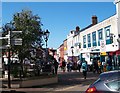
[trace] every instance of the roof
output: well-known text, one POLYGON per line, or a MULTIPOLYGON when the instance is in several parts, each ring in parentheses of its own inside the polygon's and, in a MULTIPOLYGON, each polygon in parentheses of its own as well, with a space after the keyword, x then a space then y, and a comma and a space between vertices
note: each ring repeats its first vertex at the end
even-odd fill
MULTIPOLYGON (((80 30, 81 33, 83 31, 91 27, 94 26, 93 24, 91 24, 86 27, 80 30)), ((105 19, 104 19, 96 24, 98 24, 106 20, 106 19, 108 19, 116 15, 116 13, 112 15, 105 19)), ((95 25, 97 25, 95 24, 95 25)))
POLYGON ((81 32, 93 26, 91 23, 90 25, 89 25, 86 27, 80 30, 80 32, 81 32))
POLYGON ((120 78, 120 70, 113 70, 115 71, 111 71, 105 72, 101 74, 100 75, 100 79, 105 81, 108 80, 116 79, 120 78))

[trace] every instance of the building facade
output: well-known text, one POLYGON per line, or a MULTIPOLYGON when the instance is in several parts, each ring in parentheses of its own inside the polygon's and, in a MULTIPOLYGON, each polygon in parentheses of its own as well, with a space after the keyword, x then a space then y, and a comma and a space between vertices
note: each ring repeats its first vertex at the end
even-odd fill
MULTIPOLYGON (((86 57, 86 59, 88 62, 89 64, 91 61, 90 59, 93 57, 100 57, 100 55, 105 56, 114 51, 118 50, 119 46, 118 45, 117 39, 118 37, 117 22, 117 16, 115 15, 107 19, 88 28, 81 32, 81 42, 82 46, 80 52, 85 59, 86 57)), ((102 61, 106 61, 104 60, 106 59, 102 60, 102 61)))
POLYGON ((88 26, 82 29, 80 29, 78 25, 76 28, 76 30, 72 30, 67 36, 67 40, 66 38, 67 44, 67 57, 68 61, 72 61, 71 60, 75 62, 76 61, 79 59, 82 60, 82 58, 86 58, 84 59, 89 63, 87 64, 92 64, 93 59, 95 58, 103 63, 107 61, 110 56, 111 61, 114 66, 120 66, 120 25, 119 27, 120 21, 120 12, 119 8, 120 4, 120 0, 116 0, 115 2, 116 6, 116 14, 98 23, 97 16, 92 16, 92 23, 88 26))

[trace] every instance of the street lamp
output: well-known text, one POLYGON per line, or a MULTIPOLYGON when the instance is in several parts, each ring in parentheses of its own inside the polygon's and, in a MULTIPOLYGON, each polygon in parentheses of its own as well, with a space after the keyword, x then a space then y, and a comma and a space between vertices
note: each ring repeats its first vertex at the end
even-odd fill
POLYGON ((47 42, 49 37, 50 31, 49 33, 48 28, 43 34, 46 44, 46 50, 47 48, 47 42))
POLYGON ((74 55, 73 48, 75 47, 71 46, 72 51, 71 49, 72 55, 72 63, 73 61, 73 53, 74 55))
POLYGON ((48 28, 44 33, 43 31, 43 35, 46 45, 46 63, 47 61, 47 42, 49 37, 50 31, 49 33, 48 28))

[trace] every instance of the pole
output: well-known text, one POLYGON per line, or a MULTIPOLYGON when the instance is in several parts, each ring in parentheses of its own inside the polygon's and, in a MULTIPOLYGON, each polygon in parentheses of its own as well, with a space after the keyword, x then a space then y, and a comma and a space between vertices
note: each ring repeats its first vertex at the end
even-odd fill
POLYGON ((45 41, 46 41, 46 64, 47 62, 47 37, 45 41))
POLYGON ((9 29, 8 36, 9 36, 8 39, 8 88, 11 88, 10 75, 10 48, 11 46, 10 47, 11 43, 10 40, 11 42, 10 38, 11 40, 10 35, 11 33, 9 29))
POLYGON ((8 88, 11 88, 10 75, 10 47, 8 47, 8 88))
POLYGON ((72 63, 73 61, 73 48, 72 50, 72 63))

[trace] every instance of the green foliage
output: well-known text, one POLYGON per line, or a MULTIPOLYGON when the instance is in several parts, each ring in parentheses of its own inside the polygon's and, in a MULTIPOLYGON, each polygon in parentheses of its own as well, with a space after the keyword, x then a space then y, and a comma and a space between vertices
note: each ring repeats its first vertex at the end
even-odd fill
MULTIPOLYGON (((8 24, 5 24, 4 28, 3 26, 3 35, 4 37, 7 33, 8 35, 8 31, 22 31, 22 34, 18 34, 18 35, 14 37, 21 38, 22 38, 22 46, 12 46, 13 51, 17 51, 16 52, 18 51, 20 59, 21 58, 25 58, 23 57, 29 56, 29 52, 28 51, 31 47, 32 46, 36 46, 36 45, 40 47, 42 47, 42 34, 39 34, 42 32, 41 27, 42 26, 41 19, 38 15, 33 15, 32 11, 28 10, 22 10, 21 12, 17 13, 14 14, 13 17, 12 21, 8 24)), ((7 42, 8 41, 3 41, 3 43, 7 42)))

